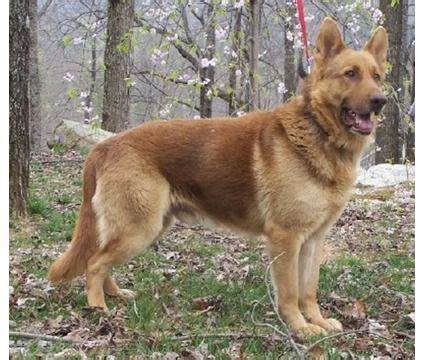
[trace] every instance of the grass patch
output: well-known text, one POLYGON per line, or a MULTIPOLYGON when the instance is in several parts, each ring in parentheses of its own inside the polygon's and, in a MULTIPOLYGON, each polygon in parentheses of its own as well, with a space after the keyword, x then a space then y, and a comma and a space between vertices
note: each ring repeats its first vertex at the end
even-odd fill
POLYGON ((369 191, 359 194, 353 194, 352 196, 352 200, 372 200, 387 201, 393 199, 395 192, 394 188, 392 187, 387 187, 379 189, 370 191, 369 191))
POLYGON ((37 215, 45 216, 51 211, 51 207, 47 199, 36 195, 30 192, 29 198, 28 199, 28 203, 30 214, 35 215, 39 214, 37 215))
MULTIPOLYGON (((127 303, 108 297, 106 301, 111 311, 111 316, 88 310, 83 279, 76 280, 72 285, 56 286, 51 290, 45 278, 52 261, 67 247, 71 238, 81 194, 81 169, 82 163, 70 162, 63 164, 52 162, 47 169, 45 165, 33 167, 30 204, 31 216, 29 224, 13 219, 9 221, 12 237, 10 244, 10 286, 14 289, 10 299, 10 320, 14 322, 17 330, 44 333, 51 329, 47 324, 58 322, 58 336, 84 328, 86 344, 104 339, 103 344, 85 351, 89 357, 113 355, 120 359, 140 355, 149 359, 156 351, 163 355, 172 350, 182 356, 190 351, 198 351, 207 344, 207 353, 218 359, 248 358, 255 359, 293 358, 293 351, 267 328, 259 327, 251 320, 254 303, 261 301, 254 318, 279 327, 278 321, 267 298, 264 280, 263 243, 255 238, 245 238, 198 228, 175 227, 155 245, 128 263, 114 269, 114 276, 122 287, 137 291, 136 299, 127 303), (196 309, 194 305, 197 298, 207 298, 216 301, 216 305, 206 311, 196 309), (203 337, 194 335, 224 333, 252 334, 247 338, 203 337), (108 336, 125 342, 111 347, 108 336), (185 334, 194 336, 189 340, 183 341, 172 339, 185 334), (254 334, 266 334, 267 338, 255 338, 254 334)), ((358 357, 384 356, 387 346, 393 346, 397 358, 412 358, 414 350, 414 341, 397 333, 414 335, 413 325, 407 319, 407 315, 414 312, 414 262, 411 229, 404 227, 414 220, 411 207, 396 204, 396 190, 385 189, 351 201, 343 219, 339 224, 337 236, 333 236, 333 241, 346 240, 345 249, 332 256, 330 261, 323 265, 320 276, 319 301, 326 315, 338 318, 347 330, 369 326, 368 319, 372 319, 385 326, 389 334, 384 338, 370 337, 366 334, 331 339, 320 345, 323 358, 341 359, 348 351, 358 357), (365 305, 366 317, 362 319, 352 318, 351 309, 357 300, 365 305), (370 199, 382 201, 375 205, 370 199), (383 202, 390 199, 390 206, 383 202)), ((50 343, 44 347, 35 340, 22 342, 27 352, 23 358, 42 358, 67 348, 69 344, 58 342, 50 343)))

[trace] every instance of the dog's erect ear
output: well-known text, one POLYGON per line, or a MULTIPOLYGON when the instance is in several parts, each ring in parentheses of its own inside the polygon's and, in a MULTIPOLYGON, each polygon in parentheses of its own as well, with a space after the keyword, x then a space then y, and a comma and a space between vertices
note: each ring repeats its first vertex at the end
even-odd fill
POLYGON ((373 33, 371 37, 364 47, 364 49, 372 54, 380 64, 385 65, 386 63, 388 47, 388 36, 386 31, 383 27, 379 26, 373 33))
POLYGON ((320 29, 316 44, 315 53, 314 55, 315 61, 324 60, 335 56, 341 52, 346 46, 343 41, 342 36, 338 28, 337 24, 332 18, 326 17, 322 23, 320 29))

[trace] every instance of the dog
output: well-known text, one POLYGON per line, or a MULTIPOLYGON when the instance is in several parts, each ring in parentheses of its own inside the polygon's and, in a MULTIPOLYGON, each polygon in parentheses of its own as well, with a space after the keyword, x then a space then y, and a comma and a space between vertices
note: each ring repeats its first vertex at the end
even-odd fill
POLYGON ((294 333, 323 334, 342 330, 341 322, 323 317, 317 303, 317 288, 322 244, 330 227, 339 217, 350 195, 360 157, 375 130, 378 115, 387 100, 381 89, 385 76, 388 39, 384 28, 378 27, 361 51, 354 51, 346 46, 334 20, 326 17, 320 27, 314 52, 314 65, 310 74, 306 77, 300 94, 291 101, 268 111, 255 111, 238 118, 223 118, 192 120, 152 121, 118 134, 96 145, 86 159, 83 175, 83 198, 72 241, 68 249, 50 268, 48 277, 52 282, 68 281, 86 272, 88 305, 106 310, 105 294, 131 300, 135 295, 132 291, 120 288, 109 273, 112 266, 126 261, 151 245, 177 219, 189 222, 205 218, 234 230, 264 237, 271 262, 271 270, 279 313, 294 333))

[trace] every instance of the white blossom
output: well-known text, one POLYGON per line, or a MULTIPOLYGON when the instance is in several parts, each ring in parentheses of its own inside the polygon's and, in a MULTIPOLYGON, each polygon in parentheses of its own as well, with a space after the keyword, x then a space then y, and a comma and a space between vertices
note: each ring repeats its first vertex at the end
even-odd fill
POLYGON ((294 39, 294 37, 292 32, 291 31, 287 31, 286 34, 287 41, 288 39, 291 43, 294 39))
POLYGON ((84 42, 83 38, 81 37, 77 37, 73 39, 73 43, 74 45, 78 45, 84 42))
POLYGON ((71 82, 74 78, 74 77, 71 73, 67 72, 63 78, 65 80, 69 82, 71 82))
POLYGON ((209 84, 211 80, 209 78, 205 78, 204 80, 200 82, 201 85, 205 85, 209 84))
POLYGON ((279 94, 283 94, 287 92, 289 90, 287 90, 285 85, 284 82, 280 82, 278 86, 278 92, 279 94))
POLYGON ((155 48, 157 49, 154 49, 152 54, 151 57, 151 61, 156 64, 159 63, 163 63, 161 62, 165 60, 163 59, 167 54, 168 56, 168 52, 166 51, 160 51, 162 50, 155 48))
POLYGON ((226 36, 226 30, 224 29, 220 26, 216 29, 215 30, 215 35, 218 41, 219 40, 224 39, 226 36))
POLYGON ((188 82, 190 78, 190 75, 186 74, 184 74, 178 77, 180 78, 177 79, 188 82))
POLYGON ((225 46, 224 49, 224 53, 225 55, 229 55, 234 58, 238 58, 238 56, 236 52, 231 48, 227 46, 225 46))
POLYGON ((210 60, 206 58, 202 58, 200 62, 201 67, 204 68, 211 66, 213 67, 216 66, 217 60, 218 59, 214 58, 210 59, 210 60))
POLYGON ((373 13, 372 16, 374 23, 379 23, 383 15, 383 14, 380 10, 376 8, 373 13))
POLYGON ((169 115, 171 110, 172 104, 165 104, 161 110, 159 112, 159 116, 162 118, 167 118, 169 115))
POLYGON ((244 0, 237 0, 239 1, 235 1, 234 6, 234 7, 239 9, 243 7, 244 5, 244 0))

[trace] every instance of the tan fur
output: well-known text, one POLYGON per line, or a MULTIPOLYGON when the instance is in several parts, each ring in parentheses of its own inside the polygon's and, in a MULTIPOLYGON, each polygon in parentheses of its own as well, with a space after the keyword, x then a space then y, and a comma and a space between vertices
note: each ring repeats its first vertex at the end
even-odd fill
POLYGON ((370 137, 352 133, 341 120, 341 107, 346 104, 357 112, 369 106, 369 95, 380 91, 381 83, 372 77, 377 72, 383 79, 387 46, 387 36, 383 28, 378 28, 363 51, 356 52, 346 48, 334 21, 327 19, 322 23, 315 53, 315 67, 306 80, 301 95, 286 104, 269 111, 256 111, 238 119, 182 120, 151 122, 126 131, 97 145, 88 156, 84 172, 84 196, 74 236, 69 249, 50 269, 49 278, 54 281, 68 280, 86 271, 89 305, 107 309, 103 293, 128 298, 134 296, 130 291, 120 289, 108 273, 112 266, 124 262, 144 249, 156 240, 175 218, 191 221, 202 218, 245 232, 265 237, 270 256, 273 260, 272 271, 280 313, 294 331, 316 333, 341 329, 340 323, 333 319, 323 319, 316 298, 321 247, 326 233, 340 214, 349 197, 359 159, 370 137), (347 67, 358 69, 358 78, 348 79, 343 75, 347 67))

